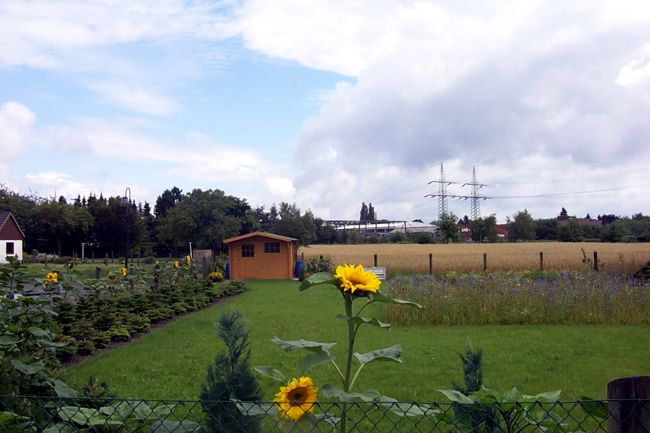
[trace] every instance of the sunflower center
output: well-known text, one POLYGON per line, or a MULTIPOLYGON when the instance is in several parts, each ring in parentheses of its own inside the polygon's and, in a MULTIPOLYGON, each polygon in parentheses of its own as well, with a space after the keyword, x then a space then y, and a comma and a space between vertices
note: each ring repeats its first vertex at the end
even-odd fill
POLYGON ((304 403, 305 397, 304 390, 302 389, 295 389, 288 394, 288 398, 289 402, 292 406, 299 406, 304 403))

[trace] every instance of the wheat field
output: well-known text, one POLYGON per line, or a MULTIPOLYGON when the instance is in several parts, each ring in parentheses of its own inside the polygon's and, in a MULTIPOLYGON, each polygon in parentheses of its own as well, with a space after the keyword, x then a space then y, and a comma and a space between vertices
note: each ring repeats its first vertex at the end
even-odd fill
POLYGON ((429 273, 429 257, 431 253, 433 273, 437 273, 451 270, 459 272, 483 272, 484 254, 487 255, 487 271, 530 270, 540 270, 540 252, 543 253, 543 270, 584 270, 593 269, 594 250, 598 255, 598 263, 601 270, 624 273, 633 273, 650 260, 650 243, 584 243, 534 242, 528 243, 466 244, 371 244, 349 245, 313 245, 299 248, 299 256, 304 260, 320 256, 329 257, 335 265, 349 263, 373 266, 375 253, 377 257, 377 265, 386 267, 389 273, 429 273))

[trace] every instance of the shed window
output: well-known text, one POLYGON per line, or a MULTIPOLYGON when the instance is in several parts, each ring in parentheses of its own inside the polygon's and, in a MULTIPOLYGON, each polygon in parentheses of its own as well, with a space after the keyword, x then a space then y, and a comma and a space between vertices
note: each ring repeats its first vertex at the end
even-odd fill
POLYGON ((243 244, 242 247, 242 257, 254 257, 254 245, 252 244, 243 244))
POLYGON ((278 242, 265 242, 265 253, 279 253, 280 251, 280 243, 278 242))
POLYGON ((14 242, 7 242, 6 245, 6 253, 7 255, 14 254, 14 242))

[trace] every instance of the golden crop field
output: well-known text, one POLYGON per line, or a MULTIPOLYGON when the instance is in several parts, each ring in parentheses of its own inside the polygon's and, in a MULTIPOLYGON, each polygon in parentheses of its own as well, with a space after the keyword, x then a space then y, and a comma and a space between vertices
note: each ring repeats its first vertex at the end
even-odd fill
POLYGON ((599 267, 606 271, 633 273, 650 260, 650 243, 625 244, 621 243, 582 243, 536 242, 531 243, 463 244, 371 244, 349 245, 313 245, 300 248, 299 253, 305 259, 322 256, 331 258, 335 265, 350 263, 373 266, 376 253, 378 266, 385 266, 388 272, 401 272, 424 273, 429 272, 429 254, 431 254, 434 273, 452 270, 460 272, 474 272, 483 270, 484 253, 487 255, 487 271, 522 270, 540 270, 540 252, 543 253, 543 262, 544 270, 585 270, 593 268, 593 252, 597 251, 599 267))

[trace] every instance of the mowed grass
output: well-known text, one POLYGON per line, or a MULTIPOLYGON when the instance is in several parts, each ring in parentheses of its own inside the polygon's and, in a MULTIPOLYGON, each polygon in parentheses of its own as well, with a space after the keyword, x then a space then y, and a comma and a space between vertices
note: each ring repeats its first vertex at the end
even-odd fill
MULTIPOLYGON (((483 325, 479 326, 396 326, 389 331, 368 326, 360 331, 358 351, 363 352, 400 343, 403 349, 403 364, 376 363, 364 369, 356 386, 358 390, 373 388, 401 400, 445 400, 436 390, 449 388, 452 380, 463 380, 457 353, 463 351, 468 341, 484 349, 484 384, 490 387, 504 389, 516 386, 529 393, 562 388, 565 400, 586 395, 604 399, 608 381, 621 377, 650 374, 650 326, 509 326, 483 325)), ((237 309, 245 316, 251 335, 254 365, 271 365, 295 376, 301 353, 285 353, 269 341, 274 335, 284 339, 300 339, 338 343, 333 354, 343 358, 344 322, 334 319, 342 310, 341 296, 335 289, 315 288, 299 293, 297 281, 261 281, 249 283, 250 291, 209 309, 185 317, 139 340, 67 368, 64 378, 78 389, 92 375, 110 383, 120 397, 164 399, 196 399, 208 365, 223 345, 214 333, 214 323, 222 311, 237 309)), ((317 385, 337 382, 332 366, 318 366, 310 372, 317 385)), ((266 399, 270 399, 277 390, 277 384, 262 379, 266 399)))
POLYGON ((593 252, 597 251, 600 268, 607 271, 633 273, 650 260, 650 243, 573 243, 551 242, 529 242, 531 243, 459 244, 371 244, 349 245, 314 245, 299 248, 306 261, 312 257, 324 256, 331 258, 335 265, 350 263, 372 266, 375 253, 378 257, 378 265, 387 267, 389 273, 422 273, 429 272, 429 254, 431 254, 434 273, 452 270, 459 272, 474 272, 483 270, 483 253, 487 254, 487 267, 489 271, 526 270, 540 270, 540 252, 543 252, 544 270, 587 270, 593 267, 593 252))

